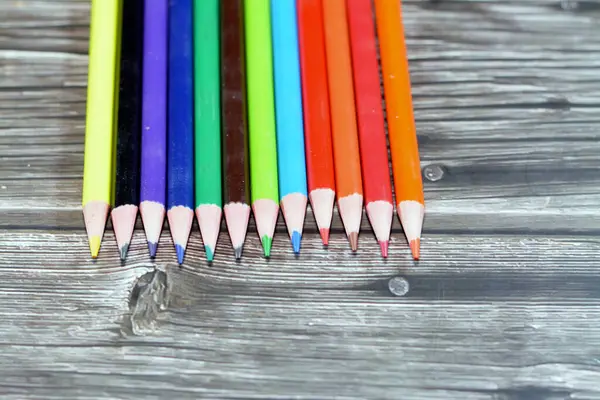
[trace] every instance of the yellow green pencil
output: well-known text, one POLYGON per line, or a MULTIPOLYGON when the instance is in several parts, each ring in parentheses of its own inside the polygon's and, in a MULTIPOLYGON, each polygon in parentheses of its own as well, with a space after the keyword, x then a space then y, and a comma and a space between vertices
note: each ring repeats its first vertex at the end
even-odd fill
POLYGON ((246 67, 250 158, 250 177, 252 205, 258 233, 261 240, 265 256, 269 258, 273 234, 275 229, 279 208, 276 131, 271 40, 270 0, 245 0, 245 9, 246 67))
POLYGON ((89 51, 88 83, 86 117, 83 192, 82 202, 84 218, 92 257, 97 258, 110 205, 112 200, 114 149, 115 138, 117 99, 121 17, 122 9, 122 0, 92 0, 91 9, 89 51))

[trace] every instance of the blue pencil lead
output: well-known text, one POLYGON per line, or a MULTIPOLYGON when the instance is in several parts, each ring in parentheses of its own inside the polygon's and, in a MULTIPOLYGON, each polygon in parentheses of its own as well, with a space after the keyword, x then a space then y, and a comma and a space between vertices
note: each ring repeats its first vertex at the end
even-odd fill
POLYGON ((156 243, 148 242, 148 246, 150 257, 154 258, 155 257, 156 257, 157 252, 157 248, 158 244, 156 243))
POLYGON ((177 260, 180 265, 183 264, 183 261, 185 253, 185 249, 183 246, 177 245, 176 246, 177 260))
POLYGON ((301 233, 297 231, 293 231, 291 239, 292 244, 294 252, 294 253, 298 254, 300 253, 301 241, 301 233))

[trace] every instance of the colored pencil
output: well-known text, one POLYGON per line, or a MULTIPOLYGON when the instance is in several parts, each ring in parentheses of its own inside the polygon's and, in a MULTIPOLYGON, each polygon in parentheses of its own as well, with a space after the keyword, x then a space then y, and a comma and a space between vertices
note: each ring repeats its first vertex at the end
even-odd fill
POLYGON ((123 7, 122 39, 121 44, 119 105, 117 118, 118 130, 117 134, 116 159, 115 207, 111 211, 112 224, 120 254, 121 260, 125 260, 137 217, 139 198, 140 155, 141 149, 141 86, 143 51, 143 0, 125 0, 123 7))
POLYGON ((246 111, 245 47, 244 30, 244 0, 222 0, 220 17, 221 41, 221 112, 222 134, 223 184, 223 208, 230 238, 236 259, 241 259, 250 213, 250 192, 248 138, 246 111))
POLYGON ((120 32, 122 5, 121 0, 93 0, 91 7, 91 17, 86 118, 83 189, 82 198, 82 209, 92 258, 96 258, 98 255, 112 198, 114 176, 113 172, 114 154, 114 138, 116 130, 116 112, 118 105, 118 76, 120 53, 120 32))
POLYGON ((219 0, 194 0, 194 71, 195 143, 195 209, 204 245, 207 260, 212 262, 220 229, 222 212, 221 157, 220 94, 219 29, 219 0))
POLYGON ((375 27, 371 0, 347 0, 347 6, 357 115, 362 172, 367 215, 380 246, 383 257, 387 257, 393 214, 393 205, 383 111, 382 107, 375 27))
POLYGON ((164 221, 166 198, 167 142, 167 96, 168 30, 168 0, 146 0, 144 11, 144 49, 142 99, 142 154, 141 158, 140 211, 148 244, 150 256, 155 257, 160 236, 164 221))
POLYGON ((309 197, 314 216, 324 245, 328 245, 329 234, 335 197, 335 184, 329 100, 324 32, 321 0, 297 0, 298 28, 301 68, 303 109, 305 136, 305 149, 309 197))
POLYGON ((416 129, 413 111, 408 60, 404 35, 401 10, 401 2, 397 0, 375 0, 378 34, 380 46, 385 98, 387 111, 388 129, 392 162, 397 210, 405 234, 409 243, 413 257, 418 260, 420 253, 420 240, 425 208, 416 129))
POLYGON ((247 94, 250 146, 250 174, 252 205, 258 233, 262 243, 265 257, 270 257, 272 240, 279 210, 276 132, 273 79, 273 71, 270 11, 269 0, 246 0, 244 12, 245 18, 247 94))
POLYGON ((193 0, 169 0, 169 52, 168 85, 168 166, 167 180, 168 184, 167 195, 168 209, 167 213, 171 234, 176 250, 178 263, 182 264, 194 216, 194 106, 193 13, 193 0))
POLYGON ((277 151, 280 203, 295 254, 299 254, 307 203, 306 162, 305 158, 301 84, 298 43, 296 0, 271 0, 272 30, 275 97, 276 107, 277 151))
POLYGON ((338 201, 338 209, 353 251, 357 251, 358 243, 358 237, 362 215, 363 196, 359 146, 355 110, 351 60, 347 21, 345 0, 325 0, 323 6, 326 53, 332 124, 332 132, 335 173, 338 201))

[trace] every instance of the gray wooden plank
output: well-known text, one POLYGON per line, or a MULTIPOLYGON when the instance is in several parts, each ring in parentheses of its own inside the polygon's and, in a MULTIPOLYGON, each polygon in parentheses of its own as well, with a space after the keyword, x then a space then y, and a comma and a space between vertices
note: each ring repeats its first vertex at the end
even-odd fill
MULTIPOLYGON (((525 230, 543 233, 550 226, 573 232, 596 233, 600 217, 597 205, 600 200, 600 185, 597 177, 598 131, 600 81, 595 80, 600 63, 596 56, 600 46, 595 8, 579 1, 580 8, 553 1, 536 0, 527 3, 488 1, 441 2, 409 1, 404 4, 417 121, 424 174, 429 225, 450 230, 503 231, 525 230)), ((55 228, 71 228, 80 223, 76 215, 80 200, 86 75, 86 38, 88 3, 83 1, 29 1, 0 6, 10 16, 0 26, 7 39, 8 50, 0 50, 3 75, 10 77, 0 84, 0 109, 10 110, 0 124, 0 152, 6 156, 0 167, 0 209, 6 215, 1 226, 35 228, 37 218, 22 218, 50 208, 55 228), (15 20, 23 21, 23 30, 15 28, 15 20), (30 40, 37 35, 45 40, 30 40)), ((337 217, 333 229, 342 229, 337 217)), ((369 229, 365 219, 362 228, 369 229)))
MULTIPOLYGON (((424 260, 413 267, 406 253, 394 251, 386 264, 376 261, 377 245, 364 244, 355 257, 323 256, 317 234, 305 237, 304 257, 294 258, 285 239, 275 239, 273 257, 268 263, 261 261, 259 239, 250 235, 243 263, 235 263, 221 240, 214 265, 203 263, 199 234, 195 231, 184 267, 173 265, 174 255, 164 247, 155 263, 148 262, 142 236, 136 234, 128 263, 120 265, 110 232, 101 258, 92 264, 85 255, 85 236, 74 232, 33 233, 13 230, 0 232, 0 247, 7 250, 0 260, 0 333, 3 356, 0 360, 0 391, 12 398, 163 398, 167 396, 186 398, 334 399, 391 398, 425 399, 446 398, 485 399, 557 398, 600 397, 597 352, 600 314, 597 270, 600 242, 594 238, 453 236, 435 235, 424 245, 424 260), (406 297, 391 295, 385 282, 400 272, 412 285, 406 297), (464 251, 473 246, 479 251, 464 251)), ((348 247, 342 235, 332 237, 332 249, 348 247)), ((170 245, 167 235, 162 236, 163 247, 170 245)))

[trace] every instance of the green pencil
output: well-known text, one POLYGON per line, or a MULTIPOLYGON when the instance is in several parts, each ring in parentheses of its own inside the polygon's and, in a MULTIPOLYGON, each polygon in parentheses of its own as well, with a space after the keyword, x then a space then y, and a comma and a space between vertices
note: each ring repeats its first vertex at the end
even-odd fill
POLYGON ((201 232, 208 261, 212 261, 220 229, 222 209, 221 166, 220 93, 219 6, 219 0, 194 0, 194 48, 195 132, 195 196, 196 214, 201 232))
POLYGON ((247 81, 247 96, 249 127, 250 159, 250 175, 252 206, 259 236, 261 240, 265 256, 269 258, 273 235, 279 210, 279 206, 276 137, 272 52, 270 10, 270 0, 245 0, 246 71, 247 81))

